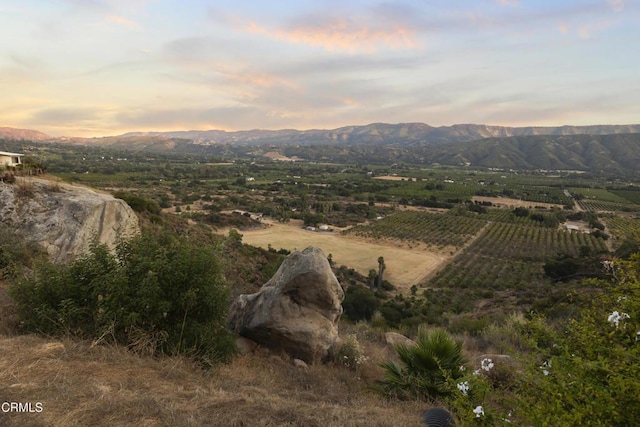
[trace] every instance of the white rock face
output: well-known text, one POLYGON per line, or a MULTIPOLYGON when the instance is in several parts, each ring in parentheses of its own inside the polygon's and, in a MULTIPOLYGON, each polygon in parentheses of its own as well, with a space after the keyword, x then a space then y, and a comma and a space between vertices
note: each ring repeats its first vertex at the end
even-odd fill
POLYGON ((135 213, 124 201, 105 194, 100 194, 88 188, 64 184, 60 184, 33 178, 23 178, 12 184, 0 183, 0 222, 14 228, 29 239, 41 245, 55 262, 67 262, 86 252, 94 239, 113 248, 119 238, 130 237, 140 232, 138 219, 135 213))

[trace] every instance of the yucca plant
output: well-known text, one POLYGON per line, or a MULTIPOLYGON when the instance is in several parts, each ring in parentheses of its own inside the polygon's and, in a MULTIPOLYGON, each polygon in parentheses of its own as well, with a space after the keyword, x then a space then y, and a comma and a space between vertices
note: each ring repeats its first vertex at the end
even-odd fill
POLYGON ((451 391, 447 385, 447 379, 456 379, 462 376, 462 367, 468 362, 463 355, 461 343, 457 342, 446 332, 442 330, 429 331, 422 327, 418 331, 417 344, 409 346, 401 344, 394 347, 401 361, 401 364, 391 361, 381 363, 380 365, 385 371, 385 378, 376 382, 376 388, 385 395, 403 399, 412 398, 417 398, 426 400, 448 395, 451 391))

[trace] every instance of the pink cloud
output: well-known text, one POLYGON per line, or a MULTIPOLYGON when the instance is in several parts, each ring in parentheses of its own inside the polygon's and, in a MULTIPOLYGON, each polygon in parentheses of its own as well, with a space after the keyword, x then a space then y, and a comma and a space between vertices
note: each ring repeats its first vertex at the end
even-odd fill
POLYGON ((140 29, 140 25, 136 22, 125 18, 121 16, 113 14, 111 14, 106 16, 106 19, 112 22, 128 27, 132 29, 140 29))
POLYGON ((385 48, 394 50, 401 49, 411 49, 418 46, 414 32, 399 25, 389 28, 373 28, 363 25, 356 25, 344 19, 336 19, 317 26, 307 26, 303 25, 284 30, 283 29, 273 30, 263 27, 254 22, 244 26, 244 30, 251 33, 265 35, 269 37, 291 43, 308 45, 323 48, 328 51, 343 51, 353 53, 359 51, 366 51, 370 52, 385 48))

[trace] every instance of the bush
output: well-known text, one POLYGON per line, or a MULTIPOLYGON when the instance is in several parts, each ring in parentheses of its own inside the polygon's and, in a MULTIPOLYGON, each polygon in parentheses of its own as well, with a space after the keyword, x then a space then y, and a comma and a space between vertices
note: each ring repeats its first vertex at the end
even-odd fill
POLYGON ((515 373, 492 371, 493 366, 482 367, 458 381, 449 381, 450 389, 455 382, 460 392, 453 395, 449 401, 461 421, 494 426, 497 417, 511 425, 634 426, 640 418, 640 402, 637 397, 640 393, 640 307, 640 254, 636 254, 628 261, 603 261, 603 267, 609 276, 607 280, 586 280, 584 284, 589 293, 573 297, 573 303, 580 310, 571 319, 553 327, 541 316, 510 322, 507 339, 525 351, 520 357, 515 373), (479 407, 487 412, 479 417, 473 411, 479 407))
POLYGON ((348 287, 345 293, 345 297, 342 304, 346 317, 352 321, 367 320, 368 322, 381 304, 373 292, 364 286, 353 285, 348 287))
POLYGON ((122 191, 118 191, 113 194, 114 198, 115 197, 123 200, 136 212, 140 213, 149 212, 150 214, 159 215, 161 214, 161 209, 159 205, 156 201, 134 194, 122 191))
POLYGON ((523 207, 517 207, 511 212, 517 217, 525 217, 529 216, 529 210, 523 207))
POLYGON ((601 293, 580 300, 580 313, 566 325, 563 331, 555 336, 550 353, 541 352, 546 358, 537 360, 538 366, 532 363, 528 372, 523 377, 516 395, 515 406, 521 409, 520 417, 529 425, 635 425, 640 417, 640 401, 636 398, 640 393, 640 363, 640 255, 635 255, 629 262, 605 262, 605 267, 613 277, 610 282, 592 280, 589 285, 600 287, 601 293))
POLYGON ((25 236, 17 233, 9 227, 0 223, 0 279, 10 279, 16 277, 23 267, 29 267, 34 259, 41 255, 41 252, 35 243, 30 242, 25 236))
POLYGON ((344 366, 355 371, 357 368, 368 360, 363 349, 358 340, 355 334, 350 334, 336 352, 333 358, 335 363, 344 366))
POLYGON ((401 361, 401 365, 394 362, 385 362, 381 364, 385 371, 385 379, 377 381, 376 385, 379 391, 388 396, 402 398, 416 398, 426 400, 450 395, 452 390, 448 383, 462 376, 462 368, 467 362, 462 353, 462 345, 442 330, 436 330, 430 333, 422 326, 418 331, 417 346, 396 345, 395 349, 401 361))
POLYGON ((225 359, 233 352, 232 338, 226 327, 226 312, 228 305, 229 293, 224 281, 217 248, 192 242, 166 234, 155 235, 144 234, 117 245, 115 256, 103 245, 93 245, 88 254, 67 265, 47 263, 36 268, 31 276, 10 288, 10 294, 16 302, 23 330, 59 336, 66 335, 126 345, 133 350, 155 354, 184 354, 193 355, 206 364, 225 359))

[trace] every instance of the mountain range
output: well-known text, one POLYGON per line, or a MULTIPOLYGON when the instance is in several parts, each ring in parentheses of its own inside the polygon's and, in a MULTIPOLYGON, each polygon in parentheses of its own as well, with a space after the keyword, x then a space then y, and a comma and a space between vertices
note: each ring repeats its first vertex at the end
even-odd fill
POLYGON ((614 125, 535 127, 511 127, 471 124, 457 124, 450 126, 435 127, 422 123, 406 123, 396 124, 375 123, 361 126, 349 126, 328 130, 297 130, 293 129, 273 130, 254 130, 229 132, 221 130, 200 130, 155 132, 131 132, 116 136, 97 138, 80 138, 76 137, 60 138, 51 137, 41 132, 31 130, 0 127, 0 138, 12 139, 65 141, 73 143, 103 145, 120 145, 129 141, 136 145, 142 145, 164 140, 188 140, 198 144, 286 145, 295 144, 316 144, 407 143, 419 143, 434 145, 455 142, 463 142, 495 137, 503 137, 545 135, 557 136, 566 135, 598 135, 632 133, 640 133, 640 125, 614 125))
POLYGON ((503 137, 541 135, 577 135, 581 134, 598 135, 628 133, 640 133, 640 125, 616 125, 537 127, 509 127, 469 124, 435 127, 422 123, 408 123, 396 124, 374 123, 362 126, 348 126, 330 130, 297 130, 293 129, 277 130, 256 130, 229 132, 217 130, 201 131, 147 132, 133 132, 122 135, 118 138, 145 137, 156 137, 185 139, 202 144, 234 144, 255 145, 326 144, 397 143, 401 142, 408 143, 415 142, 433 145, 454 142, 464 142, 493 137, 503 137))
POLYGON ((254 130, 230 132, 220 130, 156 132, 132 132, 117 136, 98 138, 52 138, 40 132, 22 129, 0 128, 0 139, 19 139, 116 148, 139 151, 145 150, 197 154, 247 154, 247 147, 254 156, 277 151, 284 155, 315 161, 350 161, 380 163, 399 162, 429 164, 433 163, 521 169, 558 169, 624 173, 637 170, 640 163, 640 125, 615 125, 536 127, 508 127, 470 124, 436 127, 421 123, 388 124, 376 123, 363 126, 348 126, 330 130, 254 130))

